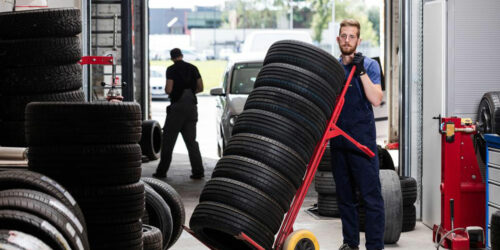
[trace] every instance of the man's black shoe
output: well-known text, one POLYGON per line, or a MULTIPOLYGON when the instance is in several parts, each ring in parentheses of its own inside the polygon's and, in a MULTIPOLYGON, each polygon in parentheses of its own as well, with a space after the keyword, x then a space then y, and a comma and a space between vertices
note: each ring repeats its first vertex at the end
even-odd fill
POLYGON ((152 176, 156 178, 166 178, 167 177, 166 174, 161 175, 163 174, 153 173, 152 176))
POLYGON ((204 174, 193 174, 189 176, 191 177, 189 178, 194 179, 202 179, 204 176, 204 174))

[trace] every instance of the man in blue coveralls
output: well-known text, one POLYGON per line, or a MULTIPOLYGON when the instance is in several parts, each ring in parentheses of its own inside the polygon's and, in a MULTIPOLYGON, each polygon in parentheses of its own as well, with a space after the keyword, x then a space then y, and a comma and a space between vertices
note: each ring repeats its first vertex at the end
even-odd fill
MULTIPOLYGON (((343 238, 343 244, 338 250, 359 249, 359 220, 357 210, 357 204, 356 189, 360 192, 366 208, 365 230, 366 240, 366 249, 371 250, 384 249, 384 204, 381 192, 381 186, 379 178, 379 166, 377 156, 370 158, 342 136, 331 139, 332 169, 336 185, 338 201, 342 224, 343 238)), ((375 123, 372 106, 380 106, 383 96, 380 82, 380 70, 377 62, 355 51, 360 42, 360 24, 357 20, 348 19, 341 22, 339 34, 337 41, 341 51, 340 62, 345 70, 346 78, 350 74, 352 67, 356 65, 356 70, 345 96, 345 103, 337 124, 340 128, 360 143, 370 148, 377 155, 375 123)))

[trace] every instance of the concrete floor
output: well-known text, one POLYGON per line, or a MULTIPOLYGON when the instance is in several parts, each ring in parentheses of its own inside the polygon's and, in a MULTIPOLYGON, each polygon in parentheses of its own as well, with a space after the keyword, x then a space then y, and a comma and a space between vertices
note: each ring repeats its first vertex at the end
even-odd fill
MULTIPOLYGON (((206 170, 205 175, 207 176, 202 180, 193 180, 188 177, 191 174, 189 160, 187 154, 175 153, 173 157, 173 162, 167 178, 163 180, 175 188, 181 196, 186 210, 186 225, 189 225, 189 219, 194 209, 198 203, 198 198, 205 184, 210 178, 212 172, 218 159, 205 157, 202 159, 206 170)), ((342 242, 341 222, 339 218, 318 217, 306 211, 317 201, 317 193, 311 187, 298 216, 294 228, 311 230, 318 239, 321 249, 331 250, 338 249, 342 242)), ((402 233, 400 239, 397 244, 390 245, 386 245, 386 249, 391 249, 426 250, 435 248, 432 242, 432 231, 420 222, 418 222, 414 231, 402 233)), ((170 249, 177 250, 205 250, 207 248, 186 232, 183 233, 175 245, 170 249)), ((151 176, 155 169, 159 161, 154 161, 143 164, 143 176, 151 176)), ((360 234, 361 245, 360 249, 364 249, 364 233, 360 234)))
MULTIPOLYGON (((216 147, 215 98, 208 96, 199 96, 198 101, 199 120, 197 128, 198 134, 197 138, 203 158, 203 163, 206 170, 204 180, 193 180, 188 177, 191 173, 189 161, 184 143, 180 136, 174 149, 173 161, 167 177, 164 181, 174 187, 182 197, 186 211, 186 225, 188 225, 191 214, 198 203, 198 198, 205 184, 209 180, 214 167, 218 160, 216 147)), ((333 250, 338 248, 342 242, 341 221, 336 218, 319 217, 305 211, 317 202, 317 194, 311 187, 295 223, 295 229, 306 229, 312 231, 318 239, 321 249, 333 250)), ((426 250, 435 248, 432 242, 432 231, 420 222, 418 222, 414 231, 403 233, 397 244, 385 246, 388 249, 405 249, 426 250)), ((208 249, 188 233, 184 232, 176 243, 171 249, 176 250, 196 250, 208 249)), ((165 108, 169 103, 164 101, 153 101, 151 110, 153 118, 163 124, 166 115, 165 108)), ((377 142, 382 145, 387 135, 387 121, 377 122, 377 142)), ((143 176, 151 176, 155 169, 158 161, 143 163, 143 176)), ((373 110, 376 117, 382 117, 387 115, 387 108, 383 106, 373 110)), ((360 249, 364 249, 364 236, 362 232, 360 236, 361 244, 360 249)))

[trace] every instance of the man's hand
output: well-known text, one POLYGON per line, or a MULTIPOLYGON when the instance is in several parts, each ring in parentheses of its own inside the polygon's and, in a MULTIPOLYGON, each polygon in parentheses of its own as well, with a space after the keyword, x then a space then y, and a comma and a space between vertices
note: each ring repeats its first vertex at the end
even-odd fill
POLYGON ((357 67, 356 68, 355 74, 360 76, 365 74, 366 72, 365 68, 364 67, 364 55, 363 57, 362 53, 359 52, 354 54, 353 64, 357 67))

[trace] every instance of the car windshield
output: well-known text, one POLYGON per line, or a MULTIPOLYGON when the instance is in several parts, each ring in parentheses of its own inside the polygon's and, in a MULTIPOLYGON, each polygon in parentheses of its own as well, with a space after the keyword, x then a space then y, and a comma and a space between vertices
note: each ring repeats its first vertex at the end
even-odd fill
POLYGON ((254 84, 258 74, 262 67, 262 63, 245 63, 243 64, 238 64, 234 66, 230 91, 231 94, 249 94, 253 89, 254 84))

